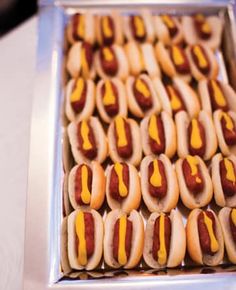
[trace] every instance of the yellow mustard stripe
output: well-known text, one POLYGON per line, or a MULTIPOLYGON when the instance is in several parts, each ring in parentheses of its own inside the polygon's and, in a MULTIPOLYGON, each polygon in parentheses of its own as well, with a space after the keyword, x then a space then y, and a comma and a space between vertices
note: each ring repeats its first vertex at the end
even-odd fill
POLYGON ((110 37, 114 34, 113 33, 111 29, 109 24, 109 20, 108 16, 104 16, 103 18, 102 16, 102 28, 104 32, 104 34, 106 37, 110 37))
POLYGON ((226 100, 222 91, 219 86, 215 80, 212 80, 210 81, 213 89, 216 103, 220 106, 226 106, 226 100))
POLYGON ((153 114, 150 118, 148 129, 149 136, 160 145, 161 143, 158 130, 157 123, 157 117, 154 115, 153 114))
POLYGON ((112 89, 112 85, 110 80, 106 80, 105 83, 105 93, 103 99, 103 104, 106 106, 115 104, 115 96, 112 89))
POLYGON ((219 249, 219 245, 213 230, 213 225, 212 221, 207 215, 205 212, 203 212, 204 216, 204 222, 207 228, 208 233, 210 238, 210 242, 211 250, 213 253, 217 252, 219 249))
POLYGON ((85 83, 83 79, 82 78, 78 78, 77 82, 76 83, 76 87, 74 91, 72 93, 70 97, 70 101, 73 102, 79 101, 81 99, 82 93, 84 89, 85 83))
MULTIPOLYGON (((194 176, 198 173, 198 169, 197 167, 198 163, 199 163, 197 158, 195 156, 187 155, 187 157, 186 158, 189 165, 191 169, 191 175, 194 176)), ((197 176, 195 179, 197 183, 201 183, 201 179, 197 176)))
POLYGON ((173 58, 175 65, 179 65, 183 64, 185 60, 184 59, 184 58, 180 49, 177 45, 173 45, 172 49, 173 51, 173 58))
POLYGON ((171 106, 173 110, 179 110, 177 109, 181 108, 181 102, 179 98, 175 92, 172 86, 170 85, 168 85, 167 88, 170 94, 170 100, 171 106))
POLYGON ((236 210, 234 207, 231 212, 231 218, 234 225, 236 226, 236 210))
POLYGON ((115 125, 118 138, 117 143, 118 147, 123 147, 127 145, 128 143, 126 136, 125 129, 125 121, 123 117, 121 116, 117 116, 115 119, 115 125))
POLYGON ((145 33, 145 29, 143 19, 139 16, 134 16, 134 24, 136 32, 136 35, 140 37, 142 37, 145 33))
POLYGON ((226 179, 234 183, 236 182, 236 180, 234 166, 231 161, 227 158, 224 158, 224 163, 226 170, 226 179))
POLYGON ((77 35, 81 38, 83 38, 85 33, 85 19, 84 15, 79 15, 79 22, 77 28, 77 35))
POLYGON ((147 85, 146 85, 142 79, 138 78, 135 83, 135 86, 138 91, 143 94, 145 98, 149 98, 151 94, 149 89, 147 85))
POLYGON ((208 62, 203 53, 202 50, 199 45, 195 45, 193 48, 194 53, 198 59, 199 61, 199 66, 202 68, 204 68, 208 66, 208 62))
POLYGON ((170 16, 166 15, 162 15, 162 17, 161 17, 166 26, 170 28, 174 28, 175 26, 174 22, 170 16))
POLYGON ((85 122, 85 120, 81 122, 81 134, 83 141, 83 145, 82 145, 84 150, 88 150, 92 148, 92 145, 90 141, 88 135, 89 137, 89 130, 90 130, 86 120, 85 122))
POLYGON ((126 215, 124 215, 120 217, 119 222, 119 237, 118 254, 118 261, 120 265, 125 265, 127 262, 127 258, 125 248, 126 229, 127 225, 127 219, 126 215))
POLYGON ((114 169, 118 177, 119 187, 119 193, 121 197, 126 197, 128 193, 128 190, 123 180, 123 165, 120 163, 115 163, 114 165, 114 169))
POLYGON ((103 57, 104 55, 105 60, 109 62, 113 60, 113 54, 109 47, 104 47, 102 51, 103 53, 103 57))
POLYGON ((160 247, 157 254, 158 260, 159 265, 163 265, 166 264, 167 260, 167 253, 165 245, 165 231, 164 218, 164 214, 161 214, 160 217, 159 233, 160 247))
POLYGON ((150 177, 150 181, 151 185, 155 186, 153 187, 158 187, 162 186, 162 177, 160 173, 160 170, 158 165, 158 161, 156 158, 153 162, 153 168, 154 168, 152 176, 150 177))
POLYGON ((88 204, 90 203, 91 195, 91 194, 88 188, 88 169, 86 165, 83 165, 82 168, 82 185, 81 198, 83 202, 83 203, 88 204))
POLYGON ((78 260, 79 264, 83 266, 87 264, 87 252, 86 247, 85 230, 85 226, 84 215, 82 211, 79 211, 76 217, 75 224, 76 230, 76 234, 78 238, 79 242, 78 251, 78 260))
POLYGON ((234 124, 232 119, 229 114, 225 112, 221 112, 221 120, 223 117, 226 123, 226 128, 231 131, 234 129, 234 124))
POLYGON ((190 143, 192 147, 196 149, 201 148, 202 144, 202 140, 201 138, 200 131, 197 120, 194 117, 194 120, 193 118, 191 122, 192 124, 192 129, 190 139, 190 143))

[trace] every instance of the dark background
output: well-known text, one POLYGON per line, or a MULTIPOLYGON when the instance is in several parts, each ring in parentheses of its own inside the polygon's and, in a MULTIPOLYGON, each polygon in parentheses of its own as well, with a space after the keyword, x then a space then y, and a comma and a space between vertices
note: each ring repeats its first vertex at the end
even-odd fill
MULTIPOLYGON (((7 4, 5 8, 0 10, 0 36, 3 36, 21 23, 37 12, 37 0, 14 0, 12 5, 8 4, 7 4)), ((0 7, 1 5, 1 0, 0 1, 0 7)), ((7 2, 10 3, 11 1, 7 2)))

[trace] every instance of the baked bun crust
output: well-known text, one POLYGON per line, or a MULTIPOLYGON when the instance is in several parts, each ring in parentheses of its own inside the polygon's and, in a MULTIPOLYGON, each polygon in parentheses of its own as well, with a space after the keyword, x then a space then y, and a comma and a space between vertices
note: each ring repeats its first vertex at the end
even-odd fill
MULTIPOLYGON (((217 110, 213 113, 213 117, 216 133, 220 149, 223 155, 228 156, 232 154, 235 155, 236 153, 236 145, 229 146, 226 142, 224 137, 222 128, 221 123, 221 116, 222 110, 217 110)), ((236 125, 236 113, 232 111, 228 111, 229 116, 232 118, 234 125, 236 125)))
POLYGON ((181 264, 181 263, 184 258, 186 250, 186 236, 184 227, 183 222, 181 216, 177 210, 172 209, 169 216, 171 221, 171 234, 170 249, 167 264, 163 266, 159 265, 157 261, 153 258, 152 254, 153 240, 153 230, 156 219, 161 215, 157 212, 152 213, 149 218, 147 222, 145 233, 145 237, 143 257, 148 266, 152 268, 159 269, 165 267, 175 267, 181 264))
MULTIPOLYGON (((136 210, 132 210, 127 219, 132 222, 133 227, 133 231, 131 245, 131 249, 130 256, 124 268, 129 269, 133 268, 137 265, 141 258, 143 250, 144 238, 144 227, 142 218, 140 214, 136 210)), ((118 219, 124 214, 121 210, 117 209, 109 212, 105 220, 105 224, 104 247, 104 259, 107 265, 112 268, 118 268, 122 266, 114 259, 113 254, 113 245, 114 227, 117 219, 118 219)))
POLYGON ((107 134, 109 149, 109 153, 111 158, 114 163, 117 162, 126 162, 136 166, 140 163, 142 156, 142 150, 141 139, 140 130, 138 125, 136 121, 129 118, 125 120, 129 123, 131 131, 132 140, 133 148, 133 152, 130 158, 125 159, 119 156, 119 155, 116 148, 116 143, 114 135, 115 126, 113 121, 110 125, 108 129, 107 134))
MULTIPOLYGON (((127 115, 127 101, 125 88, 123 82, 121 81, 117 78, 112 78, 111 80, 112 82, 115 86, 118 92, 118 101, 119 111, 117 115, 122 115, 120 116, 126 117, 127 115)), ((101 89, 105 82, 105 80, 101 80, 97 83, 96 94, 96 103, 99 114, 104 122, 108 123, 112 122, 112 120, 117 116, 111 117, 110 117, 106 111, 102 100, 102 96, 101 89)))
MULTIPOLYGON (((165 150, 164 154, 171 158, 173 157, 176 151, 176 130, 174 122, 170 115, 167 112, 163 111, 160 114, 163 123, 165 138, 165 150)), ((142 141, 143 150, 145 155, 151 155, 155 156, 151 150, 150 144, 149 143, 148 126, 150 118, 150 116, 147 116, 141 121, 140 126, 142 141)))
POLYGON ((229 259, 231 263, 236 264, 236 249, 235 245, 231 231, 230 227, 229 218, 232 208, 226 207, 221 209, 218 216, 221 226, 224 238, 225 245, 227 253, 228 259, 229 259))
POLYGON ((198 156, 196 155, 195 157, 198 161, 198 165, 200 168, 204 182, 204 186, 203 190, 195 195, 188 189, 184 176, 183 169, 182 164, 183 166, 183 159, 179 159, 175 164, 177 177, 180 190, 180 196, 183 203, 187 208, 191 209, 203 207, 209 204, 212 198, 213 194, 213 187, 211 179, 206 165, 202 159, 198 156))
MULTIPOLYGON (((95 159, 94 157, 94 161, 101 163, 104 161, 107 155, 108 148, 107 147, 107 142, 105 133, 101 124, 97 117, 90 117, 88 120, 93 131, 95 139, 95 141, 97 149, 97 155, 95 159)), ((72 153, 74 158, 77 163, 77 164, 86 163, 90 164, 91 160, 85 157, 82 152, 78 149, 77 130, 78 123, 76 122, 71 122, 68 126, 67 130, 68 130, 69 141, 70 141, 72 153)))
POLYGON ((161 71, 160 69, 157 61, 156 58, 153 45, 149 43, 143 43, 145 44, 140 44, 140 46, 142 53, 143 58, 144 70, 146 70, 148 75, 152 78, 155 77, 161 77, 161 71))
POLYGON ((110 188, 111 171, 114 166, 114 164, 110 166, 106 169, 107 182, 106 183, 106 196, 107 202, 109 206, 112 210, 119 209, 126 213, 130 213, 133 209, 137 209, 139 207, 141 200, 141 195, 140 180, 137 169, 132 165, 127 163, 129 170, 129 191, 127 197, 126 197, 120 202, 116 200, 111 196, 109 188, 110 188))
MULTIPOLYGON (((236 207, 236 193, 232 196, 226 196, 224 193, 221 180, 220 169, 220 161, 224 159, 221 153, 217 153, 212 159, 211 166, 211 170, 212 180, 214 191, 214 196, 216 204, 222 207, 227 206, 232 207, 236 207)), ((234 168, 236 168, 236 157, 233 155, 231 155, 227 157, 229 160, 233 162, 234 168)))
POLYGON ((98 212, 92 209, 87 209, 85 210, 83 209, 73 211, 68 217, 68 257, 70 265, 72 269, 80 270, 84 269, 88 270, 92 270, 96 268, 100 261, 102 256, 103 248, 103 241, 104 229, 103 222, 102 218, 98 212), (79 264, 77 256, 76 240, 75 223, 75 219, 80 210, 82 210, 83 212, 87 212, 91 213, 94 219, 94 251, 93 255, 89 258, 87 263, 85 267, 79 264))
MULTIPOLYGON (((189 152, 188 143, 188 135, 187 130, 190 123, 190 119, 186 112, 185 111, 181 111, 176 114, 175 118, 177 133, 177 147, 178 157, 183 158, 190 154, 189 152)), ((205 160, 209 160, 215 153, 217 149, 217 140, 214 126, 212 120, 210 116, 207 112, 203 111, 200 111, 198 118, 205 130, 206 141, 205 152, 203 158, 205 160)))
MULTIPOLYGON (((105 196, 105 189, 106 181, 104 171, 102 167, 98 162, 94 161, 93 160, 89 166, 92 171, 92 179, 91 196, 91 200, 89 205, 87 206, 93 209, 98 209, 102 206, 105 196)), ((68 188, 70 201, 73 208, 76 209, 80 207, 77 203, 75 197, 75 186, 76 172, 79 166, 80 165, 75 165, 70 172, 69 177, 69 181, 68 188)), ((82 206, 85 208, 86 208, 86 206, 82 206)))
POLYGON ((165 154, 161 154, 158 159, 163 163, 165 170, 165 174, 167 181, 167 192, 165 197, 160 199, 151 195, 149 192, 148 169, 149 165, 155 158, 151 156, 147 156, 142 160, 140 168, 142 196, 145 204, 150 212, 156 212, 154 211, 163 212, 169 212, 176 207, 179 197, 179 189, 175 170, 174 169, 169 158, 165 154))
POLYGON ((86 119, 90 117, 93 113, 95 105, 95 86, 93 81, 91 80, 86 80, 87 91, 86 92, 85 103, 84 107, 80 113, 76 114, 71 105, 70 98, 76 81, 75 79, 71 79, 68 83, 66 87, 66 97, 65 112, 67 117, 69 121, 76 121, 78 122, 84 119, 86 119))
POLYGON ((126 42, 128 43, 124 45, 124 48, 129 65, 131 75, 132 75, 136 76, 140 74, 144 68, 144 64, 143 55, 140 47, 137 42, 133 41, 126 42))
POLYGON ((60 253, 61 261, 60 259, 61 265, 61 266, 63 273, 67 274, 71 272, 71 269, 68 258, 68 241, 67 224, 67 217, 65 217, 62 222, 61 229, 61 240, 60 249, 60 253))
POLYGON ((152 82, 150 78, 145 74, 141 74, 138 78, 142 80, 147 84, 149 89, 151 93, 152 102, 152 106, 149 110, 145 111, 142 110, 135 97, 133 90, 133 86, 135 81, 135 77, 131 76, 129 76, 126 82, 126 90, 128 102, 128 106, 130 111, 133 115, 137 117, 142 118, 145 116, 149 116, 155 113, 156 113, 160 112, 161 108, 161 104, 160 103, 157 95, 152 82))
POLYGON ((196 209, 192 210, 188 217, 186 228, 187 242, 187 249, 190 256, 192 260, 198 264, 204 264, 210 266, 215 266, 219 264, 222 260, 224 255, 224 244, 223 235, 219 221, 217 217, 213 211, 208 209, 208 211, 212 212, 214 216, 216 224, 216 237, 219 244, 219 248, 218 252, 213 255, 213 256, 205 254, 203 254, 201 248, 200 244, 197 219, 202 210, 200 209, 196 209))
POLYGON ((206 17, 206 21, 207 21, 211 29, 212 33, 209 39, 205 40, 200 38, 199 37, 195 28, 194 21, 192 17, 190 16, 183 16, 182 19, 182 26, 183 30, 184 38, 187 43, 187 44, 191 45, 199 43, 206 45, 210 48, 214 50, 220 47, 222 32, 223 28, 223 24, 222 20, 218 17, 216 16, 212 16, 206 17))

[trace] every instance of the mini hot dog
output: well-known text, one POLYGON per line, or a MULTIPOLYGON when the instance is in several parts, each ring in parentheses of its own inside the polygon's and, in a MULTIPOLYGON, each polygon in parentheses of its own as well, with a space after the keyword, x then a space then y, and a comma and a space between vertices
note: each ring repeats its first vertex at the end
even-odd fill
POLYGON ((187 155, 185 158, 179 159, 176 163, 176 170, 178 181, 179 186, 181 190, 180 191, 180 196, 183 203, 187 208, 191 209, 203 207, 207 205, 211 201, 213 194, 213 188, 211 179, 206 165, 202 159, 198 156, 187 155))
POLYGON ((156 33, 158 40, 163 42, 164 45, 176 44, 180 44, 183 40, 183 37, 182 26, 179 21, 177 17, 174 17, 170 15, 162 14, 164 15, 154 16, 154 24, 156 33))
POLYGON ((76 78, 79 76, 81 76, 86 79, 91 78, 89 79, 94 79, 96 75, 96 73, 94 63, 94 53, 93 48, 91 44, 87 42, 82 42, 78 41, 73 44, 70 49, 69 49, 67 62, 66 67, 71 77, 76 78))
POLYGON ((203 110, 208 112, 211 114, 215 111, 219 109, 223 110, 224 111, 233 110, 231 111, 236 111, 236 94, 232 87, 228 84, 218 80, 214 80, 212 79, 210 80, 201 80, 198 84, 198 89, 201 100, 202 108, 203 110))
POLYGON ((224 112, 222 110, 218 110, 214 112, 213 117, 215 127, 219 145, 222 154, 227 156, 236 153, 236 113, 232 111, 224 112))
POLYGON ((68 120, 73 121, 79 121, 86 118, 90 117, 93 113, 95 105, 95 86, 93 81, 91 80, 86 80, 80 77, 76 79, 71 79, 68 83, 66 89, 66 105, 65 110, 68 120))
POLYGON ((220 210, 219 215, 218 215, 222 230, 224 236, 224 240, 227 254, 228 258, 229 259, 231 263, 236 264, 236 246, 235 248, 236 242, 236 209, 234 208, 225 207, 220 210))
POLYGON ((123 83, 117 78, 112 78, 114 79, 101 80, 98 82, 96 90, 96 101, 98 110, 100 115, 104 122, 109 123, 118 115, 125 117, 127 116, 127 102, 125 88, 123 83))
POLYGON ((67 38, 70 44, 73 44, 78 41, 84 41, 88 42, 92 44, 95 42, 95 26, 94 15, 88 11, 83 12, 85 13, 77 13, 72 16, 69 24, 67 30, 67 38))
POLYGON ((77 163, 80 164, 84 162, 89 163, 94 160, 102 163, 105 159, 107 155, 107 144, 106 137, 101 124, 96 117, 90 117, 89 119, 78 122, 71 122, 68 127, 68 134, 72 152, 74 158, 77 163))
POLYGON ((128 78, 126 82, 126 89, 128 101, 129 110, 131 111, 134 116, 142 118, 142 117, 152 115, 150 114, 158 113, 161 109, 160 103, 152 82, 150 78, 145 74, 142 74, 137 77, 136 78, 132 76, 128 77, 128 78))
POLYGON ((126 269, 134 268, 140 260, 142 255, 144 239, 144 229, 142 217, 140 215, 136 210, 132 210, 130 214, 128 215, 118 209, 108 212, 108 214, 105 220, 104 250, 104 259, 106 263, 109 267, 116 268, 123 267, 126 269))
POLYGON ((221 41, 223 26, 222 20, 217 16, 212 16, 206 17, 202 14, 199 13, 192 16, 183 16, 182 19, 182 24, 184 36, 185 41, 190 45, 196 44, 198 43, 202 43, 206 45, 210 48, 215 50, 216 49, 220 47, 221 41))
POLYGON ((132 119, 128 119, 121 116, 117 116, 114 120, 109 126, 107 135, 108 139, 109 147, 109 153, 111 158, 113 162, 127 162, 135 166, 139 164, 142 156, 142 149, 140 131, 138 124, 132 119))
POLYGON ((215 200, 218 205, 222 207, 227 206, 232 207, 236 207, 236 158, 233 154, 227 157, 223 157, 221 153, 217 153, 212 159, 211 168, 212 179, 214 190, 214 194, 215 200))
POLYGON ((97 40, 100 45, 111 45, 115 43, 121 45, 123 44, 123 40, 122 21, 121 17, 118 11, 114 10, 109 14, 107 15, 97 15, 96 18, 95 23, 96 23, 95 27, 97 40))
POLYGON ((199 100, 197 95, 190 85, 188 85, 185 81, 178 77, 174 77, 172 80, 172 84, 164 85, 162 81, 158 78, 153 78, 153 84, 157 94, 161 102, 162 108, 172 116, 173 116, 180 111, 186 111, 191 118, 197 116, 200 110, 200 105, 199 100))
POLYGON ((69 176, 69 180, 68 189, 70 201, 74 209, 76 209, 83 206, 87 206, 93 209, 98 209, 102 206, 105 196, 105 182, 106 184, 105 175, 103 169, 99 163, 93 160, 90 165, 83 163, 79 165, 74 166, 70 172, 69 176))
POLYGON ((95 62, 96 70, 100 78, 104 79, 116 77, 121 78, 119 79, 124 80, 128 77, 129 71, 129 65, 123 47, 116 44, 114 44, 110 46, 103 46, 96 52, 95 57, 95 62))
POLYGON ((179 189, 176 174, 174 169, 169 159, 165 154, 161 154, 158 159, 151 156, 147 156, 142 160, 140 169, 141 177, 141 186, 143 199, 149 211, 154 212, 154 211, 163 212, 170 212, 170 210, 176 207, 178 201, 179 195, 179 189))
POLYGON ((216 215, 212 210, 208 210, 204 211, 200 209, 193 209, 188 217, 186 228, 187 240, 187 246, 188 252, 190 256, 193 261, 199 264, 204 264, 210 266, 215 266, 219 264, 222 260, 224 255, 224 244, 223 235, 219 221, 216 215))
POLYGON ((145 233, 145 237, 144 248, 143 256, 145 261, 149 267, 157 269, 168 267, 168 268, 175 267, 181 264, 181 263, 184 258, 186 250, 186 236, 184 227, 182 219, 180 214, 176 210, 172 209, 169 215, 162 213, 155 212, 151 214, 147 222, 145 233))
POLYGON ((176 150, 176 130, 174 122, 170 115, 167 112, 163 111, 158 115, 154 114, 146 117, 141 121, 140 126, 142 138, 142 142, 143 150, 145 155, 158 155, 162 153, 166 155, 170 158, 175 154, 176 150))
POLYGON ((98 212, 92 209, 90 210, 79 209, 71 213, 68 217, 67 225, 68 227, 68 256, 70 267, 73 269, 80 270, 84 269, 89 270, 96 268, 100 261, 102 256, 103 248, 103 235, 104 231, 103 226, 103 222, 102 218, 98 212))
POLYGON ((209 114, 204 111, 200 111, 200 112, 197 118, 196 117, 191 119, 189 117, 185 111, 180 111, 182 112, 177 113, 175 117, 176 126, 177 130, 177 151, 180 158, 184 158, 188 155, 196 155, 200 156, 203 160, 209 160, 215 153, 217 149, 217 139, 213 122, 209 114))
POLYGON ((184 81, 189 82, 191 81, 190 65, 185 51, 181 46, 172 44, 168 47, 165 47, 163 43, 160 41, 156 44, 155 49, 157 59, 160 64, 161 67, 165 74, 172 78, 173 77, 178 77, 183 79, 184 81))
POLYGON ((141 193, 139 176, 137 170, 133 165, 126 163, 120 162, 122 163, 117 162, 107 168, 106 173, 107 178, 106 187, 106 196, 109 207, 113 210, 116 209, 120 209, 124 212, 128 213, 135 209, 139 207, 141 200, 141 193))
POLYGON ((137 15, 123 16, 123 30, 126 37, 128 41, 130 41, 134 40, 138 42, 148 42, 152 43, 153 42, 155 37, 153 24, 152 17, 150 10, 146 9, 141 9, 137 15))
POLYGON ((190 69, 193 77, 198 81, 202 80, 203 79, 214 79, 217 77, 219 68, 218 65, 216 58, 213 52, 210 48, 205 45, 201 44, 195 44, 186 48, 186 53, 189 60, 190 65, 190 69))
POLYGON ((129 64, 130 68, 130 71, 132 75, 139 75, 142 71, 146 71, 148 75, 152 78, 153 77, 161 77, 161 72, 158 63, 156 59, 155 52, 152 44, 148 43, 138 44, 137 42, 133 41, 129 41, 125 46, 125 50, 129 64))

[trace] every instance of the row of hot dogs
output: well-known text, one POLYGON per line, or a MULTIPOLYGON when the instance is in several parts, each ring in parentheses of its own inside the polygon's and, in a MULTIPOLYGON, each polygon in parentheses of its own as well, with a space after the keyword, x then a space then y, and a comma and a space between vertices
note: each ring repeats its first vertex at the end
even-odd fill
POLYGON ((186 248, 191 259, 198 264, 213 266, 220 264, 224 256, 224 246, 225 246, 228 258, 232 263, 236 263, 236 251, 235 247, 236 239, 236 210, 226 207, 221 209, 218 216, 211 210, 206 210, 196 209, 192 210, 188 217, 185 231, 184 225, 180 213, 174 209, 168 214, 155 212, 151 214, 147 221, 145 229, 142 216, 136 210, 132 210, 128 215, 120 210, 114 210, 108 213, 104 220, 97 211, 93 210, 80 209, 73 212, 63 221, 63 237, 62 235, 63 253, 62 266, 68 271, 72 269, 83 270, 81 269, 91 270, 97 267, 101 260, 102 255, 107 266, 113 268, 120 268, 131 269, 138 265, 142 256, 144 260, 142 264, 156 269, 176 267, 181 264, 185 257, 186 248))
POLYGON ((152 11, 147 9, 140 9, 137 13, 128 15, 121 15, 118 10, 106 12, 106 10, 103 15, 97 15, 90 10, 79 13, 73 15, 68 26, 67 33, 67 40, 72 44, 77 41, 82 40, 92 44, 97 43, 100 45, 108 45, 117 44, 122 45, 126 40, 130 41, 145 42, 153 43, 157 40, 162 41, 165 45, 174 44, 179 44, 183 42, 191 45, 199 42, 205 44, 211 48, 214 49, 218 48, 221 42, 221 37, 223 25, 223 20, 216 16, 209 16, 207 17, 202 14, 195 14, 191 16, 187 16, 177 17, 165 14, 159 15, 152 15, 152 11))

